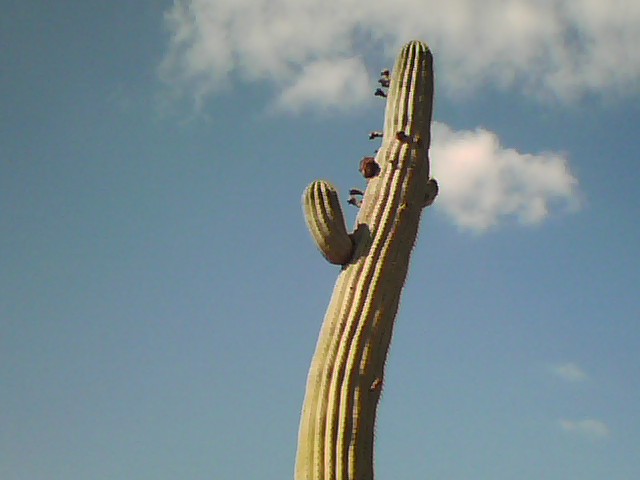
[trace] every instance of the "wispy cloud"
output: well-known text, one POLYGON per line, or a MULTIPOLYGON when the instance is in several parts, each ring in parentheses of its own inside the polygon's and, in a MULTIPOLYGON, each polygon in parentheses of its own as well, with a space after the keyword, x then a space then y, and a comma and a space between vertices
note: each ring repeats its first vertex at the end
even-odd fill
POLYGON ((588 376, 577 364, 573 363, 564 363, 566 364, 555 365, 550 367, 551 372, 556 376, 566 381, 571 382, 581 382, 587 380, 588 376))
POLYGON ((454 96, 488 84, 501 87, 515 87, 527 93, 569 100, 587 93, 638 92, 640 71, 640 28, 640 3, 627 0, 551 0, 543 2, 536 0, 452 0, 445 2, 433 0, 322 0, 176 0, 165 15, 170 37, 168 51, 160 68, 161 75, 175 85, 185 86, 200 100, 231 81, 269 81, 284 92, 282 106, 299 109, 306 105, 317 106, 324 97, 337 106, 336 98, 351 101, 346 108, 353 106, 352 91, 340 80, 318 88, 309 88, 310 75, 322 65, 322 71, 334 70, 350 72, 349 77, 361 82, 364 65, 357 57, 366 48, 377 47, 390 61, 402 43, 414 38, 428 41, 435 53, 440 90, 454 96))
POLYGON ((604 439, 610 437, 610 429, 605 423, 599 420, 591 419, 577 420, 577 421, 562 419, 558 421, 560 426, 563 431, 593 439, 604 439))
POLYGON ((557 153, 524 154, 501 145, 496 134, 483 129, 471 131, 454 131, 446 125, 436 122, 433 127, 433 139, 430 155, 433 166, 433 173, 441 186, 437 204, 453 222, 462 228, 482 232, 511 217, 526 225, 538 224, 548 216, 553 208, 575 210, 579 205, 578 182, 570 171, 566 158, 557 153))
POLYGON ((346 58, 332 61, 320 60, 307 64, 296 79, 284 88, 276 102, 276 107, 285 111, 298 112, 302 107, 313 106, 318 110, 353 107, 371 98, 371 87, 369 83, 369 76, 361 59, 357 58, 346 58))

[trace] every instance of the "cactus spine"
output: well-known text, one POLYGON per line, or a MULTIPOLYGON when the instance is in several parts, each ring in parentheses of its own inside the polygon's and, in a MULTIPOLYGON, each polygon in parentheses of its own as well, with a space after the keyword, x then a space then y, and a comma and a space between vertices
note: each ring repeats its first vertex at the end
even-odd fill
MULTIPOLYGON (((431 204, 437 193, 437 184, 430 176, 428 152, 432 111, 433 85, 432 56, 425 43, 414 41, 404 46, 397 59, 392 75, 387 100, 382 144, 375 159, 380 168, 379 174, 369 180, 358 217, 356 231, 351 235, 353 250, 346 261, 340 256, 343 267, 336 283, 320 334, 310 369, 300 425, 295 480, 373 480, 373 442, 376 411, 381 391, 384 368, 402 288, 407 274, 411 250, 414 245, 423 208, 431 204)), ((339 259, 326 253, 334 251, 345 252, 343 231, 330 232, 332 226, 340 221, 326 221, 327 216, 343 219, 342 213, 335 214, 336 204, 330 201, 333 214, 326 216, 326 208, 305 208, 307 223, 324 256, 339 259)), ((306 192, 321 189, 315 181, 306 192)))

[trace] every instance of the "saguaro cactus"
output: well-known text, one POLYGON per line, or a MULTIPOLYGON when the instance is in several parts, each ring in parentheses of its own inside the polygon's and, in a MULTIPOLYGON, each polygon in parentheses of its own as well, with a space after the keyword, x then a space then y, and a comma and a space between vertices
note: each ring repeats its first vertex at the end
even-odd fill
POLYGON ((375 158, 379 168, 368 183, 357 219, 355 232, 347 235, 343 216, 333 187, 325 182, 313 182, 304 193, 305 216, 313 237, 326 259, 342 265, 323 324, 309 373, 300 427, 295 480, 373 480, 373 444, 376 413, 384 376, 384 368, 400 297, 423 209, 432 203, 437 193, 437 183, 431 178, 428 153, 433 92, 432 54, 424 43, 413 41, 404 46, 398 57, 389 82, 382 144, 375 158))

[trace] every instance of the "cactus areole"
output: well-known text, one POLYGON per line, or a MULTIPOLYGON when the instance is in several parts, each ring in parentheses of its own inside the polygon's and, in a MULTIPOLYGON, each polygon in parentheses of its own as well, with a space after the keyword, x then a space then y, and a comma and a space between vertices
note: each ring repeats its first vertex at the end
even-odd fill
POLYGON ((385 364, 400 298, 423 209, 431 204, 437 194, 438 184, 431 178, 428 153, 432 112, 433 86, 432 54, 426 44, 414 40, 403 47, 392 71, 387 97, 382 144, 375 158, 380 169, 377 175, 369 179, 353 233, 347 233, 342 212, 333 187, 325 181, 314 182, 306 189, 303 199, 305 218, 318 247, 328 260, 342 265, 323 323, 309 373, 300 425, 295 473, 295 480, 373 480, 374 432, 377 407, 383 384, 385 364))

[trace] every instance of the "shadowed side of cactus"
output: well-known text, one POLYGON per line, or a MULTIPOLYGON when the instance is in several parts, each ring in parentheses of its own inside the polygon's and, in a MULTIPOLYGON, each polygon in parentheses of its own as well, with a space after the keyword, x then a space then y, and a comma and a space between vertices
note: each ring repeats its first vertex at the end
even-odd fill
POLYGON ((309 373, 300 427, 295 476, 296 480, 373 480, 373 446, 376 412, 384 377, 384 368, 399 302, 423 209, 432 203, 437 193, 437 183, 431 178, 428 154, 433 92, 432 55, 424 43, 415 41, 403 46, 389 81, 382 146, 375 157, 377 171, 368 180, 354 234, 345 236, 340 227, 343 223, 341 210, 330 196, 328 184, 314 182, 304 195, 305 216, 313 237, 324 255, 332 262, 344 265, 335 286, 324 320, 309 373), (354 243, 347 257, 346 237, 354 243))

